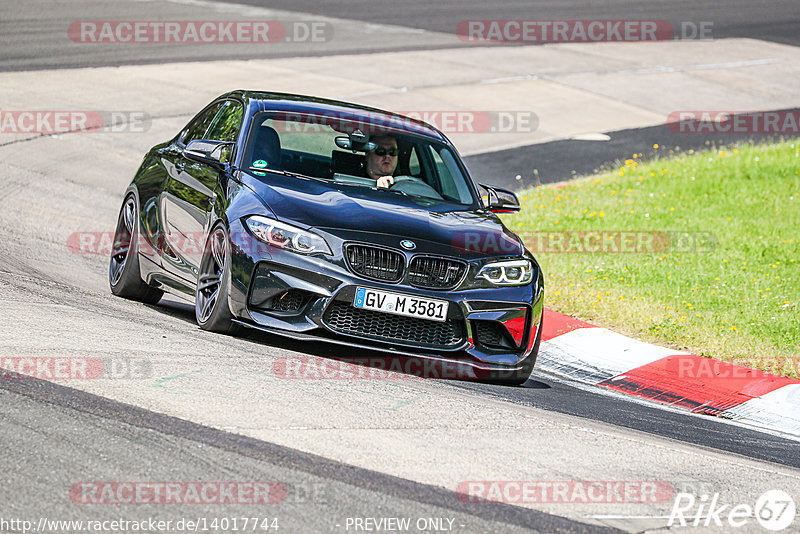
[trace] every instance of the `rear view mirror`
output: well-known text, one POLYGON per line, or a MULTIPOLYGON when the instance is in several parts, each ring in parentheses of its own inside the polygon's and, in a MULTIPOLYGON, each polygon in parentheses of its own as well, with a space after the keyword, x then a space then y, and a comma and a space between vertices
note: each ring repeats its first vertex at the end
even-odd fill
POLYGON ((487 191, 487 195, 484 200, 486 208, 495 213, 512 213, 521 211, 519 201, 515 193, 498 187, 484 184, 478 184, 487 191))
POLYGON ((345 150, 350 150, 354 152, 368 152, 373 150, 378 147, 376 143, 367 141, 351 136, 337 136, 334 141, 338 147, 345 150))

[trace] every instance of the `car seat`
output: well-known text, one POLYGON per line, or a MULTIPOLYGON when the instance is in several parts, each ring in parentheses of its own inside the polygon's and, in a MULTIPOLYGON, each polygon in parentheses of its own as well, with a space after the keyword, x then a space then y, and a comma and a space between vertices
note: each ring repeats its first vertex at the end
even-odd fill
POLYGON ((249 166, 253 166, 254 162, 259 161, 266 161, 265 168, 277 170, 281 168, 281 145, 279 136, 275 129, 269 126, 262 125, 257 128, 251 148, 251 153, 246 159, 245 163, 249 166))

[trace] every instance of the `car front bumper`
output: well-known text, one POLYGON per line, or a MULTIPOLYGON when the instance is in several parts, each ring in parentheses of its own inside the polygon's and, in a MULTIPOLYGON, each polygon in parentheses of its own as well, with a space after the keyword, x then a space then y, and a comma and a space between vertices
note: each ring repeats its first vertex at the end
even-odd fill
MULTIPOLYGON (((253 239, 237 221, 232 221, 230 231, 232 256, 229 302, 231 310, 239 323, 249 327, 296 339, 324 341, 396 355, 455 362, 485 370, 515 370, 521 368, 526 358, 536 357, 535 346, 543 311, 543 278, 538 267, 533 282, 524 286, 460 289, 446 291, 422 289, 408 285, 369 280, 354 274, 340 255, 329 258, 302 255, 270 247, 253 239), (353 300, 357 287, 368 288, 450 302, 445 323, 353 307, 353 300)), ((341 243, 333 243, 334 250, 341 250, 341 243)))

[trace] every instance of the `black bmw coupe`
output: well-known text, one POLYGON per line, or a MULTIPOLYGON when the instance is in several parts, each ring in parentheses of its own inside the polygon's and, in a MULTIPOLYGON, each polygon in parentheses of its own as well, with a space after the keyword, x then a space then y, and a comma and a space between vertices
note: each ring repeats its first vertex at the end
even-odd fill
POLYGON ((475 186, 454 146, 439 130, 421 121, 364 106, 305 96, 262 92, 236 91, 220 96, 193 118, 173 139, 151 148, 125 194, 116 228, 109 272, 111 291, 119 296, 154 304, 166 292, 194 302, 197 322, 202 329, 232 334, 245 327, 302 340, 319 340, 373 351, 396 358, 417 358, 468 366, 484 379, 518 385, 528 380, 538 353, 543 311, 543 276, 539 265, 516 234, 507 229, 495 213, 520 210, 515 194, 492 186, 475 186))

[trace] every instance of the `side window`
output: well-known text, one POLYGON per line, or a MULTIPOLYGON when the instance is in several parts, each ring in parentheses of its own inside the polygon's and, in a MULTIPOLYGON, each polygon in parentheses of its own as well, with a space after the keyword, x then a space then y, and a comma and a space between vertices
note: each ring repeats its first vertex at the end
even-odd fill
POLYGON ((244 110, 243 106, 237 102, 228 100, 225 103, 215 117, 206 135, 206 139, 219 141, 232 142, 236 142, 243 117, 244 110))
POLYGON ((448 189, 447 185, 453 184, 453 179, 448 168, 445 163, 440 154, 432 147, 430 147, 431 154, 433 158, 436 168, 444 189, 448 189))
POLYGON ((454 156, 449 149, 442 147, 435 148, 431 146, 430 151, 440 182, 442 195, 450 199, 454 199, 462 203, 469 203, 471 200, 470 192, 465 180, 459 169, 454 156))
POLYGON ((186 129, 182 139, 182 144, 187 144, 191 141, 199 139, 203 139, 206 131, 223 104, 222 102, 214 105, 194 120, 186 129))
POLYGON ((421 177, 421 166, 420 164, 416 145, 414 145, 409 158, 409 171, 410 175, 417 177, 421 177))

